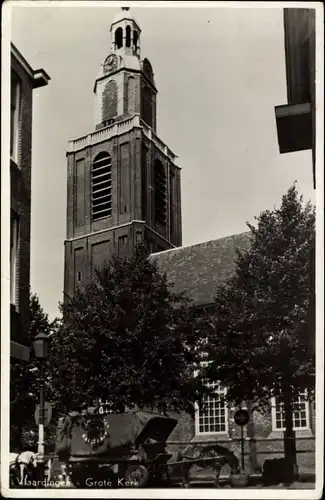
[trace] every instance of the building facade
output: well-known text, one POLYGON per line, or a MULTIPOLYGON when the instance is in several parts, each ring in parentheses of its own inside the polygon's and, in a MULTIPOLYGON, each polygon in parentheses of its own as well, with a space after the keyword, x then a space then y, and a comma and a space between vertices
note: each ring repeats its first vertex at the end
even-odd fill
MULTIPOLYGON (((96 104, 94 130, 89 134, 70 142, 67 155, 68 177, 67 238, 65 242, 65 295, 72 296, 77 288, 90 277, 94 268, 102 265, 114 255, 130 256, 139 240, 145 240, 160 269, 174 285, 174 292, 185 292, 199 310, 211 307, 216 286, 231 277, 236 265, 237 249, 248 249, 250 242, 249 235, 245 233, 182 248, 180 177, 180 169, 176 165, 176 156, 157 136, 157 93, 152 66, 148 60, 140 58, 141 31, 138 24, 127 9, 122 9, 111 25, 112 50, 104 61, 94 87, 96 104)), ((228 388, 215 385, 215 397, 210 397, 204 410, 196 411, 194 417, 182 415, 170 439, 170 448, 178 448, 188 441, 217 442, 226 446, 240 456, 240 429, 234 422, 235 408, 228 408, 221 397, 228 388)), ((254 473, 266 458, 283 457, 284 412, 278 401, 273 401, 271 411, 266 415, 250 409, 251 417, 249 425, 245 429, 245 448, 247 465, 254 473)), ((301 397, 295 404, 294 422, 298 445, 298 465, 311 469, 314 465, 314 408, 301 397)))
POLYGON ((315 127, 315 9, 301 8, 285 8, 284 13, 284 32, 287 90, 287 104, 275 107, 275 113, 280 154, 311 149, 312 153, 312 167, 314 188, 316 184, 315 167, 315 138, 316 134, 315 127))
MULTIPOLYGON (((315 54, 316 50, 315 33, 315 25, 316 13, 315 9, 297 8, 285 8, 284 13, 284 33, 287 91, 287 104, 275 107, 275 112, 279 149, 281 154, 306 150, 312 150, 312 177, 314 189, 316 188, 315 143, 316 139, 315 117, 316 107, 315 68, 315 54)), ((315 351, 315 281, 316 277, 315 270, 315 239, 312 245, 310 260, 310 300, 308 312, 308 330, 306 334, 310 337, 310 350, 315 351)))
POLYGON ((67 237, 65 243, 65 270, 64 289, 65 295, 71 296, 79 285, 88 280, 94 269, 115 255, 130 256, 139 241, 144 239, 153 253, 182 245, 181 217, 180 169, 176 164, 176 156, 157 135, 157 91, 152 67, 148 59, 141 59, 141 30, 128 9, 124 8, 118 13, 111 26, 111 50, 101 67, 94 86, 95 100, 95 119, 93 131, 86 136, 70 141, 67 156, 68 179, 67 204, 67 237))
MULTIPOLYGON (((244 251, 250 247, 250 233, 244 233, 157 253, 149 257, 157 263, 160 271, 166 274, 168 281, 173 284, 173 290, 177 293, 185 292, 199 312, 212 307, 216 288, 233 276, 236 266, 237 250, 244 251)), ((176 450, 189 441, 199 443, 216 443, 230 449, 239 457, 241 453, 240 427, 234 422, 234 414, 237 409, 226 404, 223 397, 228 388, 215 384, 215 395, 206 398, 205 407, 201 409, 197 408, 194 416, 184 415, 179 418, 179 422, 170 438, 170 451, 176 450)), ((257 407, 253 408, 248 401, 243 403, 250 415, 250 422, 244 427, 245 449, 245 469, 253 473, 258 472, 266 459, 284 458, 284 435, 285 427, 283 406, 279 401, 272 399, 270 411, 262 413, 257 407)), ((301 394, 297 400, 293 402, 293 419, 297 452, 297 464, 300 470, 314 471, 315 465, 315 404, 306 400, 305 395, 301 394)))
POLYGON ((11 330, 11 355, 14 359, 29 360, 29 346, 28 341, 29 319, 30 260, 30 232, 31 210, 31 180, 32 158, 32 112, 33 90, 47 85, 50 78, 43 69, 33 70, 15 46, 11 43, 11 87, 10 116, 10 196, 11 204, 10 237, 10 302, 11 312, 10 316, 11 330))

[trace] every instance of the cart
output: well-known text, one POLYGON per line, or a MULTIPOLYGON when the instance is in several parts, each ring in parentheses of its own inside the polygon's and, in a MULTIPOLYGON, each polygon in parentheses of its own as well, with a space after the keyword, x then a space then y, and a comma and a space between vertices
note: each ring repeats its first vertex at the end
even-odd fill
POLYGON ((66 463, 68 473, 74 486, 79 488, 142 487, 159 483, 164 480, 163 476, 167 471, 166 464, 173 454, 166 452, 166 440, 177 424, 177 420, 157 414, 141 412, 109 413, 105 415, 95 412, 89 412, 85 414, 75 413, 60 419, 57 431, 57 441, 56 451, 60 461, 66 463))
POLYGON ((177 424, 176 419, 154 413, 142 412, 109 413, 102 416, 97 410, 85 414, 75 413, 63 418, 59 422, 57 433, 57 453, 60 461, 65 463, 68 474, 73 485, 78 488, 108 488, 129 487, 138 488, 164 486, 170 484, 171 476, 179 476, 184 487, 189 487, 189 472, 194 465, 200 468, 210 467, 215 471, 215 486, 218 486, 220 471, 224 464, 228 464, 232 471, 237 471, 239 464, 237 457, 226 448, 216 445, 198 445, 191 443, 181 452, 174 456, 166 450, 166 441, 177 424))

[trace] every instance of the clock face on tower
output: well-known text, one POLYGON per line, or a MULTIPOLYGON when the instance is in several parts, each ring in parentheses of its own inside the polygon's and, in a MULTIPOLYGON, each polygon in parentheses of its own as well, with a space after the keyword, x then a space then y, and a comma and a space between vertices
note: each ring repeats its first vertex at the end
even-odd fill
POLYGON ((106 59, 104 63, 104 74, 106 74, 110 72, 115 70, 117 67, 117 56, 114 54, 110 54, 106 59))

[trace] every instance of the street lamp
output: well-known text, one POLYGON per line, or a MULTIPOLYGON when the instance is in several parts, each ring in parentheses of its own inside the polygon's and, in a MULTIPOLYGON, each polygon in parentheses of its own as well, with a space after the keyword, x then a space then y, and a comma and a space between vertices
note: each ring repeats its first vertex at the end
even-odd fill
POLYGON ((39 333, 41 334, 36 335, 33 341, 33 347, 36 358, 40 361, 39 368, 40 397, 39 420, 39 424, 38 449, 37 458, 39 466, 40 480, 43 481, 44 479, 44 427, 45 399, 44 395, 45 389, 44 363, 48 357, 49 351, 49 347, 50 339, 48 335, 44 333, 39 333))
POLYGON ((38 333, 40 334, 36 335, 33 341, 33 347, 35 355, 37 359, 45 360, 48 356, 49 350, 49 345, 50 339, 48 335, 44 333, 38 333))

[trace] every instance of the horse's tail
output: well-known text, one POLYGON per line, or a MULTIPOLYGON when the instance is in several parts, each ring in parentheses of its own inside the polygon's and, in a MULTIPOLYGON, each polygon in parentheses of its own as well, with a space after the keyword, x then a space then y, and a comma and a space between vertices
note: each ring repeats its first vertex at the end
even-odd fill
POLYGON ((232 473, 237 473, 240 468, 240 464, 239 460, 236 455, 232 452, 230 452, 227 458, 229 466, 230 466, 232 473))

